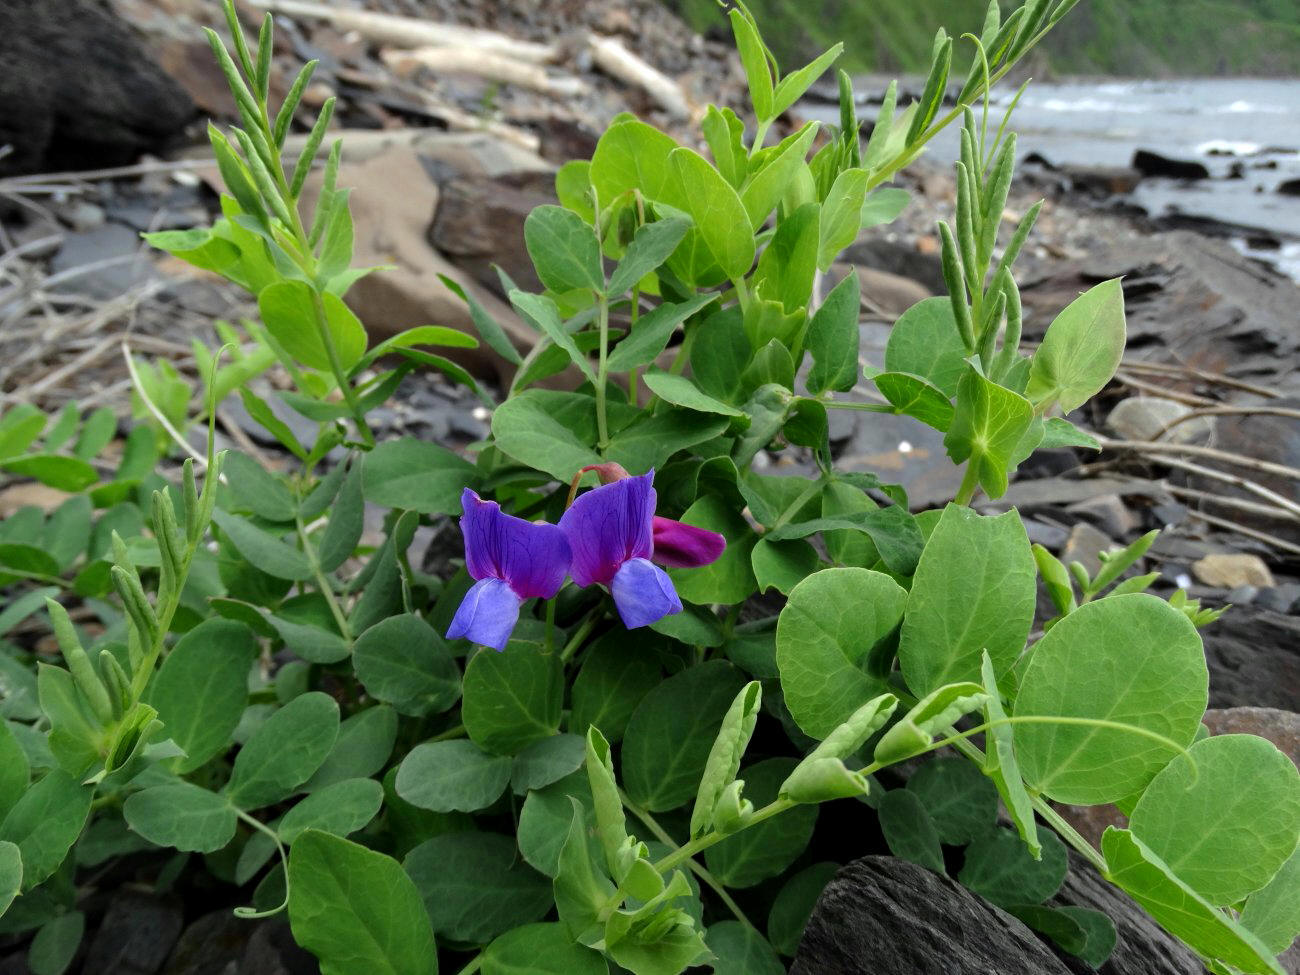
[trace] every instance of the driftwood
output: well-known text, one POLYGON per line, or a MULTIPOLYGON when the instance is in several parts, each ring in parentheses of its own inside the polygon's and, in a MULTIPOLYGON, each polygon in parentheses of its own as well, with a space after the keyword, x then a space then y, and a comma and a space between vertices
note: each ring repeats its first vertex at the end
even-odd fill
POLYGON ((420 67, 425 67, 437 74, 468 75, 517 86, 560 98, 575 97, 586 93, 589 87, 578 78, 568 75, 553 75, 540 65, 519 60, 492 51, 460 47, 428 46, 410 50, 386 49, 381 52, 381 60, 397 73, 405 75, 420 67))
POLYGON ((607 74, 625 83, 643 90, 674 119, 683 120, 690 118, 691 109, 679 84, 633 53, 615 38, 591 33, 587 38, 595 65, 607 74))
POLYGON ((315 18, 327 21, 344 30, 354 30, 366 38, 377 43, 411 48, 429 46, 463 48, 494 53, 523 62, 542 63, 556 60, 560 50, 554 45, 542 44, 514 39, 498 32, 362 10, 344 9, 308 0, 245 0, 252 6, 288 16, 315 18))

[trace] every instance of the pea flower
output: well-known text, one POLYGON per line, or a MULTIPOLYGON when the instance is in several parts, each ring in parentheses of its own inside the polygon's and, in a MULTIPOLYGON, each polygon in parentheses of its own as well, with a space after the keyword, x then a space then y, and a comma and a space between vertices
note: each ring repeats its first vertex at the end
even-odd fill
POLYGON ((503 513, 497 503, 483 500, 468 487, 462 494, 463 515, 460 524, 465 544, 466 569, 475 581, 458 608, 446 635, 450 639, 468 638, 474 642, 502 651, 516 625, 523 600, 534 598, 550 599, 560 590, 570 566, 570 547, 562 530, 554 525, 530 522, 503 513))
POLYGON ((693 567, 710 563, 720 555, 726 541, 719 535, 653 515, 657 499, 653 484, 653 470, 639 477, 629 476, 619 465, 607 464, 594 468, 605 483, 577 498, 559 521, 572 553, 571 574, 578 586, 599 584, 609 588, 622 621, 630 629, 648 625, 682 610, 681 602, 667 574, 650 560, 670 565, 693 567), (656 553, 659 538, 664 539, 664 551, 656 553))

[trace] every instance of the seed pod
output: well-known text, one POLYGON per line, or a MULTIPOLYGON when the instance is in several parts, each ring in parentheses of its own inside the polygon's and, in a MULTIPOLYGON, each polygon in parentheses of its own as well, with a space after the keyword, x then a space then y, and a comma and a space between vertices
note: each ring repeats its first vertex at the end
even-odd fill
POLYGON ((109 692, 109 697, 115 719, 120 719, 132 702, 133 696, 130 679, 112 651, 105 649, 100 652, 100 671, 109 692))
POLYGON ((110 571, 113 584, 142 640, 151 645, 157 637, 158 622, 156 614, 145 593, 138 577, 134 572, 128 572, 119 566, 114 566, 110 571))
POLYGON ((967 303, 961 262, 951 230, 945 222, 939 222, 939 229, 942 245, 942 266, 945 283, 948 289, 958 330, 967 351, 974 352, 975 341, 970 309, 967 303))
POLYGON ((96 717, 104 724, 113 718, 108 692, 96 673, 85 650, 81 645, 66 609, 55 600, 47 598, 46 603, 57 641, 76 685, 89 704, 96 717))

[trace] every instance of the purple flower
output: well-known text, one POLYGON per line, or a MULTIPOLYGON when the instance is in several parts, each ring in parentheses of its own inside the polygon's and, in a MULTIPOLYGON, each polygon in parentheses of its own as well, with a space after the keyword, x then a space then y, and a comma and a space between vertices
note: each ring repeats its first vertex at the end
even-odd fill
POLYGON ((620 616, 628 629, 644 626, 682 610, 682 604, 665 572, 650 561, 655 555, 655 515, 656 493, 652 485, 654 471, 641 476, 613 479, 577 498, 561 518, 560 524, 572 553, 571 573, 578 586, 597 584, 609 587, 620 616))
POLYGON ((727 541, 721 534, 656 515, 653 520, 653 560, 661 565, 676 567, 693 568, 710 564, 722 556, 727 541))
POLYGON ((563 531, 555 525, 533 523, 502 513, 497 503, 483 500, 468 487, 462 494, 463 515, 460 524, 465 543, 466 569, 476 583, 466 594, 455 614, 447 633, 449 639, 467 638, 476 643, 503 650, 517 621, 522 601, 533 598, 550 599, 561 588, 570 566, 570 548, 563 531))

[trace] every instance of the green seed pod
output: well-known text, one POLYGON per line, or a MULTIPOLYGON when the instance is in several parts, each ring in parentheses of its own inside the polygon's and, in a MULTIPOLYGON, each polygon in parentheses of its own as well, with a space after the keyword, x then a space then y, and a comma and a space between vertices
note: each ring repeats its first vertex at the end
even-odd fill
POLYGON ((111 650, 105 649, 100 652, 100 672, 109 691, 109 698, 112 705, 115 719, 120 719, 132 702, 131 680, 111 650))
POLYGON ((945 282, 949 292, 959 333, 968 352, 975 351, 975 338, 970 309, 967 303, 961 261, 952 232, 946 223, 940 221, 939 225, 942 247, 942 266, 945 282))
POLYGON ((156 638, 158 626, 157 616, 144 591, 138 576, 133 572, 128 572, 119 566, 114 566, 110 573, 113 584, 140 636, 143 641, 151 645, 156 638))
POLYGON ((108 692, 99 678, 76 634, 75 629, 65 608, 55 600, 47 598, 46 603, 55 635, 74 681, 97 718, 105 724, 113 718, 108 692))

